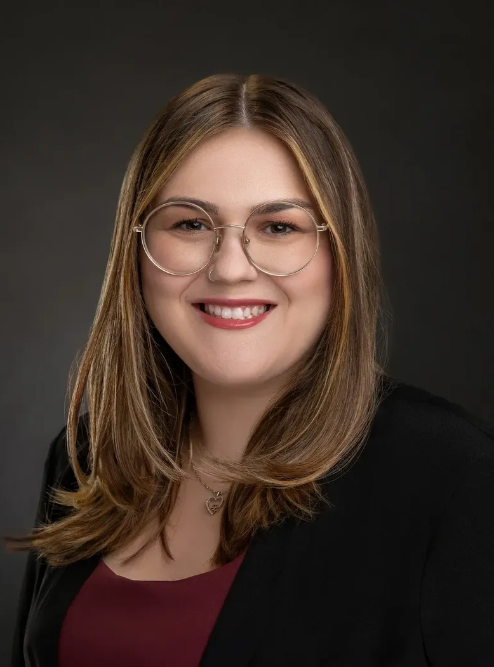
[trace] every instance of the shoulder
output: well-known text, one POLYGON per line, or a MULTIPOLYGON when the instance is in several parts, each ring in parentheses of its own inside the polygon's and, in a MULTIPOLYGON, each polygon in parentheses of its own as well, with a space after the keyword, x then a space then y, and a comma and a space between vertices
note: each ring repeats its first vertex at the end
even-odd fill
POLYGON ((422 388, 408 384, 387 376, 383 382, 383 397, 373 424, 373 432, 383 437, 399 437, 415 442, 424 441, 429 442, 434 441, 435 448, 466 459, 485 456, 492 456, 494 452, 494 427, 479 417, 473 414, 460 405, 432 393, 422 388))
POLYGON ((446 512, 454 515, 458 521, 467 520, 456 510, 460 501, 465 507, 476 508, 480 506, 478 499, 482 498, 491 523, 494 504, 494 434, 491 426, 462 407, 444 398, 386 376, 380 404, 364 445, 348 465, 327 475, 322 486, 324 494, 331 504, 321 512, 321 526, 326 529, 326 520, 332 520, 336 508, 345 515, 351 525, 349 517, 354 517, 354 527, 375 525, 378 532, 388 526, 405 540, 411 535, 420 544, 428 541, 446 512))
POLYGON ((423 389, 386 376, 383 385, 383 397, 373 422, 366 447, 369 460, 375 460, 376 456, 386 463, 383 467, 389 471, 400 473, 419 484, 428 479, 439 491, 442 487, 447 497, 466 475, 480 475, 483 468, 494 473, 494 427, 460 405, 423 389))

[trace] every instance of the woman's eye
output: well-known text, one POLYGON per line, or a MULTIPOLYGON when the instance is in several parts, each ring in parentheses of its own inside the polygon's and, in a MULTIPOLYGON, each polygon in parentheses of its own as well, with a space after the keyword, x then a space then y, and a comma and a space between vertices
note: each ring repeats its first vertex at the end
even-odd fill
POLYGON ((174 228, 182 229, 184 231, 200 231, 200 227, 205 225, 199 220, 185 220, 175 223, 174 228))
POLYGON ((284 234, 295 232, 296 228, 292 225, 287 223, 273 223, 264 228, 267 229, 271 228, 275 231, 267 233, 273 235, 286 235, 284 234))

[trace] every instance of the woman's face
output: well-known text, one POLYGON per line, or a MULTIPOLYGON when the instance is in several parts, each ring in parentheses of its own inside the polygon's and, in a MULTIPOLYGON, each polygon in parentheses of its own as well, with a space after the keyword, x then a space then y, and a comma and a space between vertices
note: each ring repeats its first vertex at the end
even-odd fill
MULTIPOLYGON (((162 336, 188 366, 194 374, 213 384, 245 389, 258 384, 275 385, 289 374, 294 365, 306 355, 318 339, 327 321, 332 299, 332 259, 327 231, 319 234, 320 243, 318 251, 311 263, 299 273, 285 277, 276 277, 263 273, 250 263, 243 251, 241 230, 235 227, 223 229, 222 247, 204 270, 189 276, 170 275, 157 268, 140 248, 140 259, 144 299, 149 315, 162 336), (215 298, 223 298, 264 301, 277 305, 255 326, 237 329, 220 328, 208 323, 196 304, 215 298), (213 267, 213 283, 208 278, 208 272, 213 267)), ((158 205, 168 199, 192 198, 215 204, 219 213, 211 215, 216 225, 244 225, 251 208, 261 203, 286 199, 300 199, 313 205, 313 200, 293 156, 279 140, 259 129, 232 128, 204 141, 184 161, 162 189, 153 203, 158 205)))

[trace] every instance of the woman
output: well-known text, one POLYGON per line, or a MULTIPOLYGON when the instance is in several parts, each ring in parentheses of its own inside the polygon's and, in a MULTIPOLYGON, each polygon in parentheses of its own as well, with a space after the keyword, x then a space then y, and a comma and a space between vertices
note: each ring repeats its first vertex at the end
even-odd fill
POLYGON ((122 188, 108 266, 95 320, 76 378, 66 425, 50 445, 34 535, 10 541, 11 548, 31 548, 20 600, 13 653, 13 666, 265 667, 275 665, 331 666, 468 667, 494 665, 494 443, 490 428, 448 401, 388 378, 379 362, 376 344, 380 288, 376 231, 361 173, 346 139, 322 104, 301 88, 269 77, 221 75, 202 80, 172 100, 156 118, 130 161, 122 188))

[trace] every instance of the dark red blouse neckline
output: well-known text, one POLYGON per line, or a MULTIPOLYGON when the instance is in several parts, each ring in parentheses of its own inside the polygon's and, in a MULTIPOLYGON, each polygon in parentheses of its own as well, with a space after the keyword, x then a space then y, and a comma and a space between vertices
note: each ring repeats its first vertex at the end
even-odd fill
POLYGON ((226 564, 205 572, 175 580, 148 580, 132 579, 116 573, 102 560, 100 562, 101 573, 105 573, 111 577, 130 582, 133 584, 164 584, 177 585, 184 584, 187 582, 194 583, 205 578, 223 577, 223 575, 228 573, 230 569, 234 569, 245 556, 245 552, 243 552, 233 560, 226 564))

